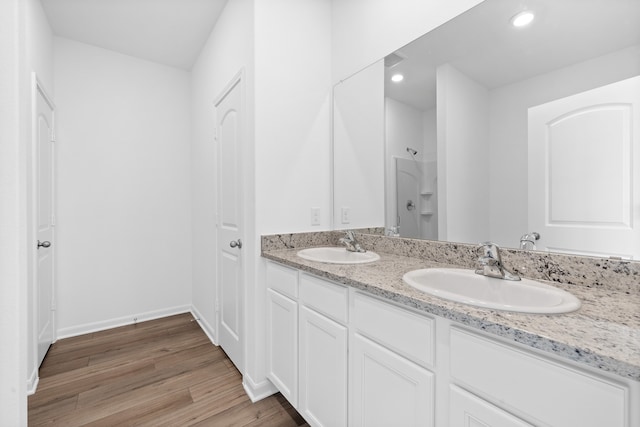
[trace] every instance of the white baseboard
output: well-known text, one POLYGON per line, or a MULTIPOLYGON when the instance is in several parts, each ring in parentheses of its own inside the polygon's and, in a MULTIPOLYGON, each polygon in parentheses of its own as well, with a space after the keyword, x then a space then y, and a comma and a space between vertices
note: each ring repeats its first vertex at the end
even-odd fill
POLYGON ((38 369, 36 369, 38 368, 34 369, 27 381, 27 385, 26 389, 27 391, 27 395, 33 395, 36 391, 39 382, 38 369))
POLYGON ((217 346, 219 345, 216 336, 215 330, 204 317, 200 314, 195 306, 191 306, 191 313, 207 336, 213 344, 217 346))
POLYGON ((190 312, 192 308, 188 305, 184 305, 142 313, 136 313, 118 318, 112 319, 64 328, 57 331, 57 339, 61 339, 109 329, 164 317, 190 312))
POLYGON ((267 379, 258 383, 254 382, 249 375, 245 374, 243 376, 243 387, 245 391, 251 400, 254 403, 278 392, 278 389, 267 379))

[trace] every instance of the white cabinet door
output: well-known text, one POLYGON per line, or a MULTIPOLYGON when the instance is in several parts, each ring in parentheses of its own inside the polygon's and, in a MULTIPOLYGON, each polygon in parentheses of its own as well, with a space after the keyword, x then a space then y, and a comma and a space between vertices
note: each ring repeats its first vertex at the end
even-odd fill
POLYGON ((532 427, 531 425, 498 408, 479 398, 453 385, 450 390, 450 400, 449 425, 454 426, 477 427, 532 427))
POLYGON ((300 371, 299 392, 299 412, 312 426, 338 427, 347 425, 347 345, 348 335, 346 327, 337 323, 301 304, 299 314, 300 328, 299 367, 300 371))
POLYGON ((267 289, 267 376, 283 395, 293 406, 297 408, 298 388, 298 366, 297 362, 298 338, 298 319, 297 302, 286 297, 271 289, 267 289))
POLYGON ((352 426, 362 427, 415 426, 434 426, 434 375, 427 370, 358 334, 354 334, 351 343, 350 421, 352 426))

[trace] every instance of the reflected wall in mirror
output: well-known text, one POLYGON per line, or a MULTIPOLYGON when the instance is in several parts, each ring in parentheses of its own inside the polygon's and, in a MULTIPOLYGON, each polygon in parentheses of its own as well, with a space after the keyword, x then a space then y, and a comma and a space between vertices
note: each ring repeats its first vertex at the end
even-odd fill
MULTIPOLYGON (((471 243, 489 240, 506 247, 640 259, 640 57, 640 0, 531 0, 523 3, 509 0, 488 0, 384 58, 384 99, 379 106, 384 112, 384 161, 377 166, 385 173, 385 187, 369 197, 384 197, 386 230, 403 236, 471 243), (535 19, 527 27, 513 28, 511 18, 525 9, 535 12, 535 19), (402 74, 401 82, 392 82, 392 76, 402 74)), ((344 190, 350 183, 341 179, 340 153, 343 140, 335 139, 335 187, 344 190)), ((358 226, 380 226, 376 221, 358 226)), ((380 83, 372 82, 377 92, 380 83)))
POLYGON ((384 70, 383 61, 378 61, 352 77, 334 86, 333 143, 334 180, 333 197, 334 212, 333 223, 335 229, 355 229, 373 226, 382 227, 384 223, 384 201, 383 197, 384 173, 382 166, 384 162, 384 70))

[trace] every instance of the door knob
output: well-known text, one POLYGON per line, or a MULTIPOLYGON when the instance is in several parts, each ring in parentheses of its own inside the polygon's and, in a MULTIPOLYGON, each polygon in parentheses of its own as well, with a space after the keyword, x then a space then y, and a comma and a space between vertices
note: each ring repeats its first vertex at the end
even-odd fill
POLYGON ((38 240, 37 248, 39 249, 40 247, 49 248, 51 245, 52 244, 48 241, 41 242, 38 240))
POLYGON ((240 249, 242 248, 242 244, 241 239, 236 240, 238 241, 231 241, 230 243, 230 247, 233 248, 238 247, 236 248, 240 249))

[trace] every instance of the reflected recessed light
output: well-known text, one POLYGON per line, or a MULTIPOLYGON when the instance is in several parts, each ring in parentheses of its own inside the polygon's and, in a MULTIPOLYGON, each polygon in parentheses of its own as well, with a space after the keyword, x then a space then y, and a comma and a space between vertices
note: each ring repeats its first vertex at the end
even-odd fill
POLYGON ((528 25, 534 20, 535 16, 533 12, 529 11, 524 11, 517 14, 513 17, 511 18, 511 22, 514 27, 523 27, 528 25))
POLYGON ((401 74, 394 74, 391 78, 392 81, 398 83, 396 82, 401 82, 404 78, 405 77, 401 74))

